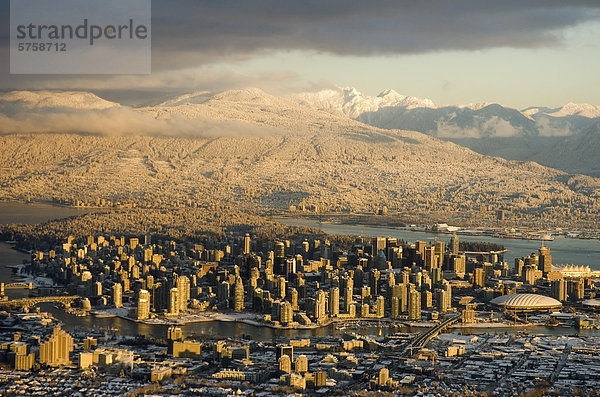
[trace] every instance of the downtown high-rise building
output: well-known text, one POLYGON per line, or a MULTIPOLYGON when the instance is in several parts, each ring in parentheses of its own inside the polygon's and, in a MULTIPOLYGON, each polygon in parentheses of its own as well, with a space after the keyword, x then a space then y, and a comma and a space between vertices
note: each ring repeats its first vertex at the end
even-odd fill
POLYGON ((408 319, 412 321, 417 321, 421 320, 421 300, 420 293, 412 285, 408 294, 408 319))
POLYGON ((174 287, 170 289, 169 298, 169 314, 175 315, 179 314, 180 310, 180 306, 179 299, 180 294, 178 288, 174 287))
POLYGON ((236 281, 234 287, 234 309, 236 312, 240 312, 244 310, 244 286, 241 277, 237 276, 239 277, 236 277, 236 281))
POLYGON ((137 309, 137 319, 140 320, 148 319, 150 315, 150 294, 146 289, 141 289, 139 292, 138 302, 137 309))
POLYGON ((121 308, 122 306, 122 287, 121 283, 115 283, 112 288, 113 292, 113 303, 116 309, 117 308, 121 308))
POLYGON ((51 336, 44 342, 40 344, 40 362, 52 366, 68 365, 71 363, 70 358, 70 354, 73 350, 73 338, 59 326, 55 327, 51 336))
POLYGON ((453 255, 459 255, 459 239, 457 235, 455 234, 451 236, 450 243, 450 253, 453 255))

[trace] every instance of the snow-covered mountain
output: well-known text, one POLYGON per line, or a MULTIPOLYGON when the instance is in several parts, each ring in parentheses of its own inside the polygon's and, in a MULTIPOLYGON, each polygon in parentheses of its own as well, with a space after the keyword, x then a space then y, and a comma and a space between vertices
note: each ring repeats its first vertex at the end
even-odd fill
POLYGON ((321 110, 341 112, 352 118, 380 128, 397 129, 408 129, 447 139, 519 136, 561 136, 572 135, 589 128, 600 115, 600 106, 569 103, 560 108, 553 109, 549 108, 533 107, 521 110, 488 102, 451 105, 436 104, 430 100, 400 94, 392 90, 386 90, 375 96, 366 95, 351 87, 299 94, 295 97, 302 102, 321 110))
POLYGON ((600 106, 593 105, 584 103, 580 104, 570 102, 557 109, 543 108, 529 108, 523 111, 523 113, 531 116, 544 114, 548 116, 555 117, 578 116, 588 118, 600 118, 600 106))
POLYGON ((345 120, 385 129, 417 131, 459 144, 485 155, 498 156, 510 160, 533 160, 545 165, 566 171, 599 175, 595 150, 587 150, 597 144, 586 146, 586 142, 600 141, 600 106, 570 103, 560 108, 532 107, 522 110, 491 103, 452 105, 437 104, 430 100, 400 94, 392 90, 386 90, 376 96, 369 96, 349 87, 286 96, 275 96, 256 88, 226 91, 214 94, 204 91, 176 96, 152 106, 131 107, 108 101, 88 92, 19 91, 0 93, 0 133, 19 132, 89 132, 103 135, 132 133, 137 134, 182 136, 254 134, 264 136, 266 129, 300 132, 310 128, 329 129, 345 120), (261 128, 257 128, 248 124, 260 124, 261 128))
POLYGON ((31 108, 58 108, 81 109, 106 109, 121 106, 117 103, 105 100, 89 92, 71 91, 58 92, 54 91, 43 90, 41 91, 13 91, 0 93, 0 108, 15 106, 31 108))
MULTIPOLYGON (((100 197, 122 202, 151 204, 158 206, 187 200, 217 210, 224 204, 248 209, 287 209, 290 205, 321 211, 352 212, 373 212, 382 207, 445 219, 472 222, 475 217, 491 221, 494 212, 481 210, 482 203, 508 209, 515 218, 539 220, 539 214, 561 214, 566 201, 575 208, 582 208, 599 188, 589 191, 570 186, 565 173, 530 162, 517 162, 481 155, 461 146, 414 131, 379 129, 354 120, 340 112, 319 110, 288 97, 274 96, 257 89, 224 91, 199 102, 200 95, 192 95, 155 106, 134 108, 123 106, 113 109, 83 110, 55 108, 34 108, 15 117, 0 114, 0 144, 4 155, 0 157, 0 199, 13 199, 26 196, 41 200, 95 200, 100 197)), ((412 100, 388 93, 389 103, 412 100)))
POLYGON ((369 112, 375 112, 383 108, 395 107, 408 109, 423 108, 434 108, 438 107, 430 99, 422 99, 415 97, 402 95, 393 90, 385 90, 375 97, 369 96, 359 92, 353 87, 348 87, 337 89, 331 89, 310 93, 302 93, 297 96, 301 102, 325 111, 338 111, 343 113, 352 118, 357 119, 363 114, 369 112))
POLYGON ((387 90, 376 96, 364 95, 352 87, 300 94, 296 96, 298 101, 321 110, 340 112, 351 118, 379 128, 414 130, 454 142, 484 154, 519 160, 535 159, 542 164, 562 169, 571 172, 585 172, 600 176, 600 171, 595 167, 588 167, 596 160, 574 156, 574 150, 556 150, 564 139, 565 147, 573 148, 585 136, 588 141, 600 133, 591 128, 600 121, 600 106, 569 103, 559 108, 532 107, 521 110, 488 102, 453 105, 436 104, 431 100, 402 95, 392 90, 387 90))

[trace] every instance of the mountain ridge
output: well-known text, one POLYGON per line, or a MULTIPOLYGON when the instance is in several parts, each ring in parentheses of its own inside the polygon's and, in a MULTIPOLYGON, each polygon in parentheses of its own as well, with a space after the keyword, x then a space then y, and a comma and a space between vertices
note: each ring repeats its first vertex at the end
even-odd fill
MULTIPOLYGON (((225 92, 204 102, 129 109, 127 115, 152 120, 165 129, 182 122, 198 134, 185 137, 117 134, 97 135, 64 133, 10 134, 0 136, 5 156, 0 159, 0 199, 33 199, 71 203, 75 200, 94 202, 100 199, 140 206, 172 206, 187 202, 218 207, 222 202, 260 212, 273 210, 285 211, 290 205, 335 213, 373 213, 385 206, 392 212, 407 214, 419 219, 469 223, 493 223, 496 208, 508 211, 515 222, 537 224, 582 221, 578 211, 590 211, 584 222, 596 222, 600 188, 568 184, 568 174, 530 162, 517 162, 481 155, 461 146, 414 131, 382 129, 370 126, 341 114, 318 110, 289 98, 282 98, 253 89, 225 92), (221 125, 223 132, 205 133, 215 125, 221 125)), ((116 113, 98 109, 98 114, 117 125, 116 113)))

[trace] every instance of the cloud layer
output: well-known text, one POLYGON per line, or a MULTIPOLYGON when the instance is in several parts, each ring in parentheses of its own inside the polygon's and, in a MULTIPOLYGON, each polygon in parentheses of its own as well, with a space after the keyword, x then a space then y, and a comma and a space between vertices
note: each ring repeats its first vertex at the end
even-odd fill
MULTIPOLYGON (((486 1, 476 0, 445 0, 433 2, 406 0, 365 1, 359 0, 298 1, 262 0, 203 1, 199 0, 152 0, 152 76, 146 81, 133 80, 128 88, 160 84, 163 90, 169 86, 169 73, 190 70, 198 70, 217 63, 248 59, 276 51, 305 50, 341 55, 364 56, 398 54, 413 54, 453 50, 478 50, 497 47, 536 48, 560 44, 562 30, 599 17, 600 3, 596 1, 520 0, 486 1)), ((46 88, 84 88, 86 83, 96 84, 103 78, 85 77, 79 87, 72 85, 78 81, 54 76, 12 76, 8 74, 9 0, 0 0, 0 50, 4 55, 0 59, 0 89, 39 88, 46 82, 46 88)), ((237 86, 250 85, 257 80, 266 81, 269 76, 238 76, 233 72, 213 76, 212 80, 226 85, 228 80, 236 82, 237 86)), ((112 77, 104 80, 116 85, 127 85, 125 81, 116 81, 112 77)))

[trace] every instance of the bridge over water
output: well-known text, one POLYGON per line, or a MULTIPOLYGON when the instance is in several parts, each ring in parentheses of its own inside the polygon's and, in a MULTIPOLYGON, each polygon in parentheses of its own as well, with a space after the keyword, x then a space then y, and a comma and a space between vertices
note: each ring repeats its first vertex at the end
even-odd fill
POLYGON ((24 298, 8 300, 0 301, 0 306, 8 307, 13 308, 29 308, 36 305, 36 304, 50 302, 60 303, 68 307, 76 300, 80 298, 79 296, 46 296, 44 297, 36 297, 24 298))
POLYGON ((411 356, 422 349, 435 337, 442 331, 447 327, 455 323, 461 318, 461 313, 456 315, 448 318, 435 326, 420 334, 412 341, 406 349, 404 353, 409 353, 411 356))

